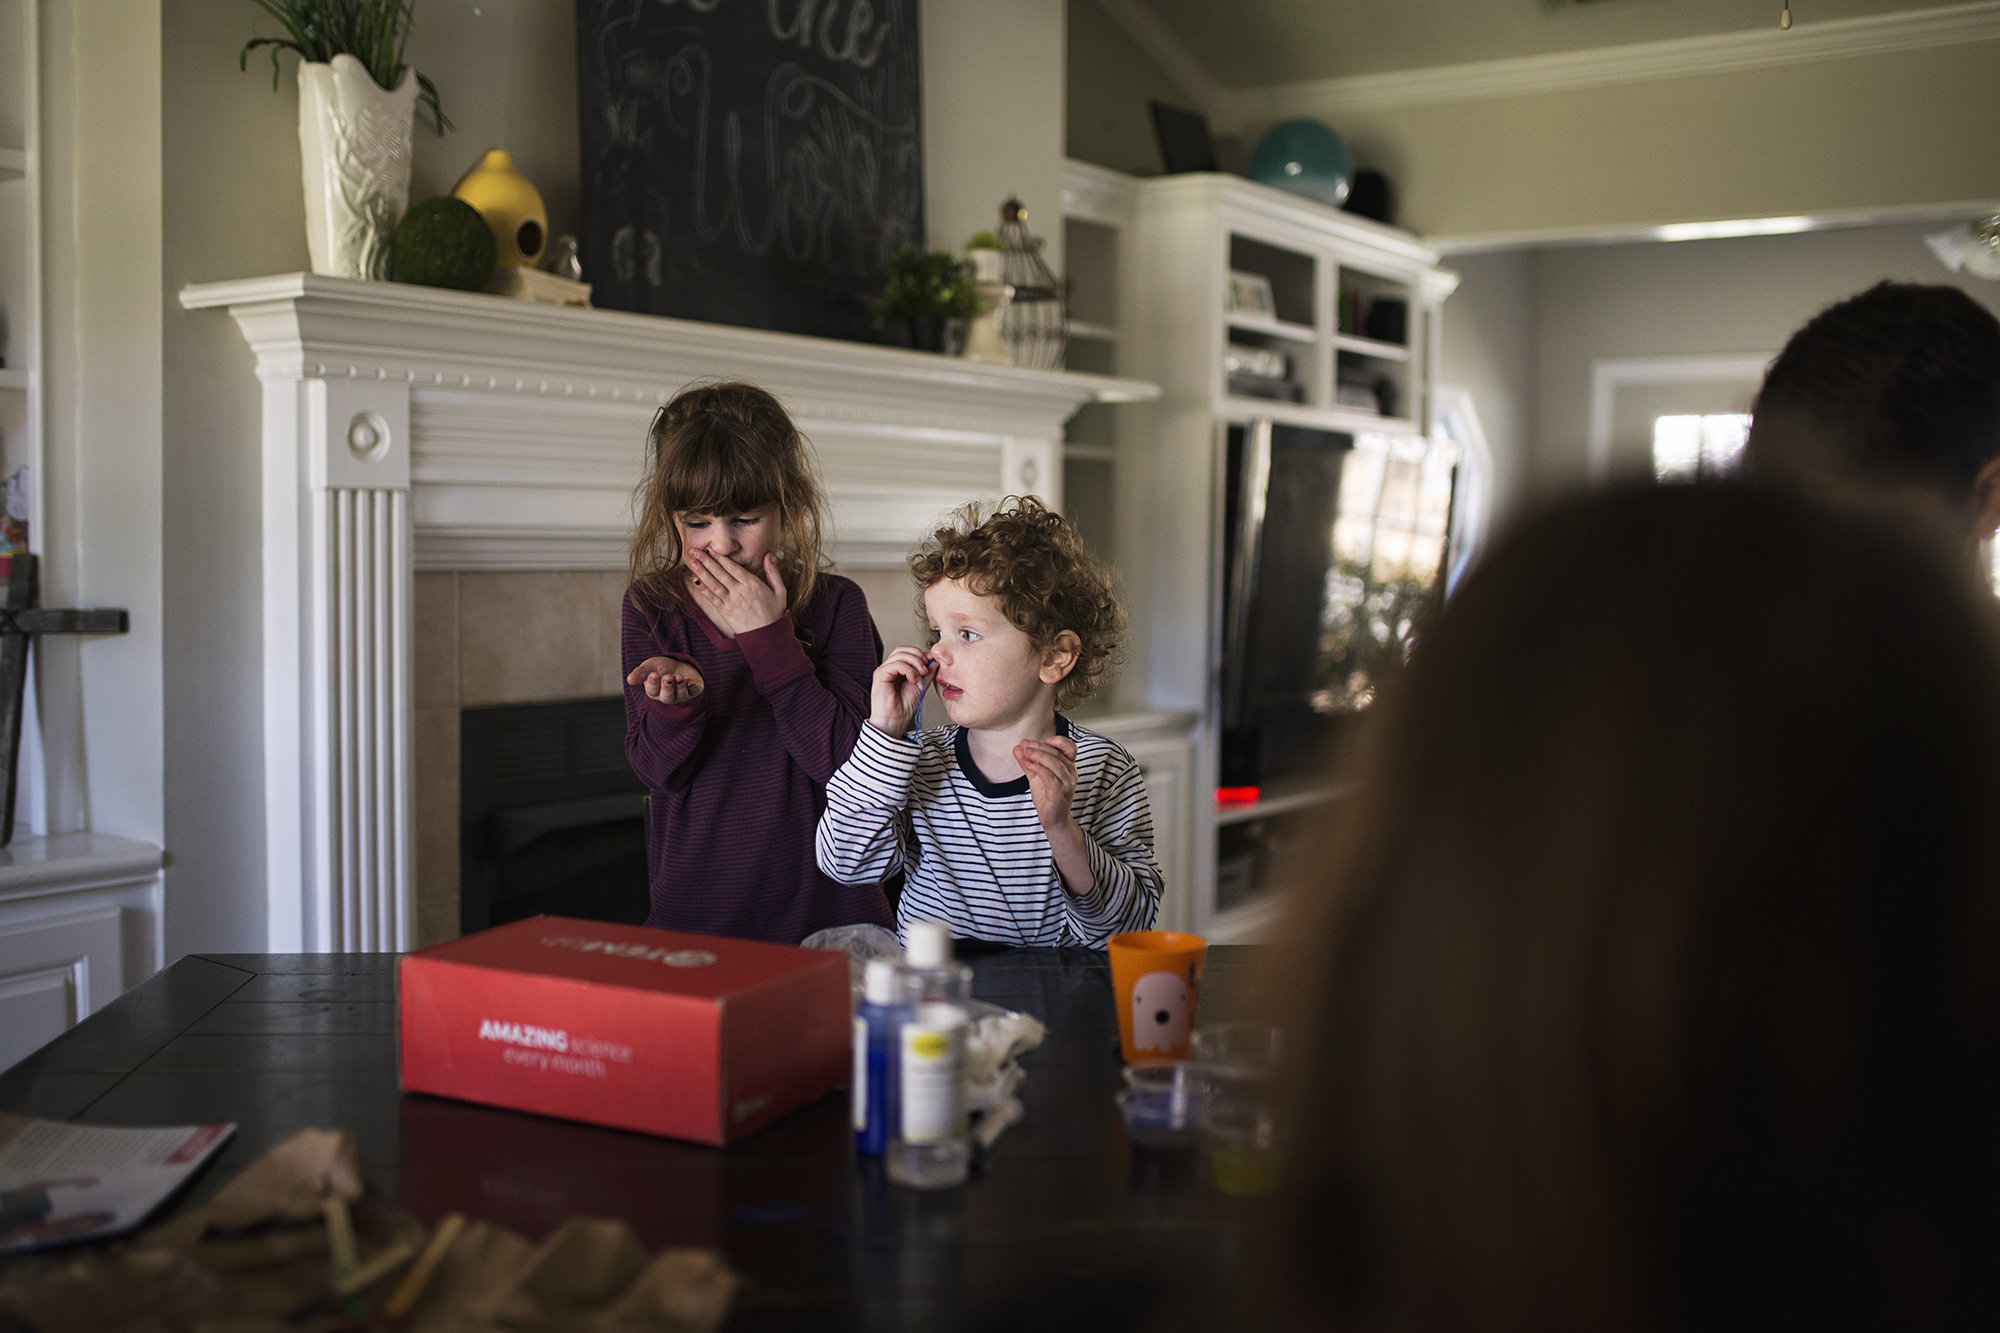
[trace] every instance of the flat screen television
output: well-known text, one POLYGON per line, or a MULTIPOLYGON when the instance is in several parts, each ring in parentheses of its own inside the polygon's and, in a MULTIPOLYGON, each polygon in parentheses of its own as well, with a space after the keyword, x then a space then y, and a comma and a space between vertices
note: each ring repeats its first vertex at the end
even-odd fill
POLYGON ((1447 441, 1386 434, 1333 432, 1258 420, 1228 427, 1224 495, 1220 786, 1251 786, 1323 770, 1345 730, 1408 653, 1430 608, 1441 598, 1448 558, 1458 448, 1447 441))

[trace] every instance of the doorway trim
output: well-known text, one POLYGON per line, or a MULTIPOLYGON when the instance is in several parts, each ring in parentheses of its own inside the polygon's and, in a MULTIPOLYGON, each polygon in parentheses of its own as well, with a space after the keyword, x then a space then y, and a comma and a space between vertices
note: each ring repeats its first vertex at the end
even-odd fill
POLYGON ((1589 433, 1587 441, 1587 480, 1592 487, 1602 487, 1609 479, 1617 389, 1625 386, 1710 383, 1739 379, 1756 385, 1777 353, 1736 353, 1610 358, 1600 358, 1592 362, 1589 433))

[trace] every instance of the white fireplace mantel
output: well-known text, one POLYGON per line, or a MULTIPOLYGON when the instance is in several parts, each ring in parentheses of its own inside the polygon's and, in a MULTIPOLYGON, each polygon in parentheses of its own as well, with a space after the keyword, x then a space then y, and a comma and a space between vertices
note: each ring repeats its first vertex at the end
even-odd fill
POLYGON ((255 353, 263 397, 264 741, 270 948, 283 951, 408 949, 415 940, 411 867, 411 598, 415 569, 623 569, 646 426, 653 411, 691 380, 750 379, 778 395, 815 445, 827 483, 842 567, 895 566, 938 513, 961 502, 1031 492, 1060 505, 1062 424, 1084 403, 1152 399, 1156 386, 1112 377, 987 366, 911 351, 616 312, 537 305, 479 294, 297 274, 188 286, 180 296, 186 309, 227 308, 255 353))

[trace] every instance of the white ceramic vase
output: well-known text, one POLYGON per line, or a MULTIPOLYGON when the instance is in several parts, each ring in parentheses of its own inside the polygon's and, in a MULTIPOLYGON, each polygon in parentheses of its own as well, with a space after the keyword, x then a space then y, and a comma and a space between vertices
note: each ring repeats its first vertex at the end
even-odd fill
POLYGON ((308 242, 313 272, 323 275, 388 280, 392 236, 407 203, 411 170, 414 109, 418 88, 413 72, 406 70, 396 90, 382 90, 357 58, 341 53, 327 63, 310 62, 299 65, 300 133, 308 242))

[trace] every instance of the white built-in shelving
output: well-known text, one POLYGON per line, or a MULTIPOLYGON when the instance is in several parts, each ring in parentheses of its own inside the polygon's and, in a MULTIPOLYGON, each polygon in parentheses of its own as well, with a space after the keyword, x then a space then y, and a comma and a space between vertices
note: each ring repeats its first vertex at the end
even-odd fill
MULTIPOLYGON (((1114 375, 1131 362, 1137 338, 1129 296, 1140 282, 1134 263, 1139 181, 1121 173, 1071 160, 1065 165, 1063 203, 1069 306, 1067 366, 1114 375)), ((1211 876, 1193 829, 1198 798, 1192 736, 1199 716, 1192 710, 1152 710, 1116 679, 1088 704, 1079 721, 1123 743, 1141 765, 1155 829, 1155 851, 1166 882, 1157 923, 1162 929, 1194 929, 1197 894, 1211 876)), ((1064 511, 1098 556, 1115 564, 1120 547, 1115 523, 1124 468, 1127 404, 1099 403, 1084 406, 1066 424, 1063 451, 1064 511)))
POLYGON ((1392 343, 1356 335, 1337 334, 1333 340, 1336 350, 1372 358, 1400 362, 1409 360, 1411 356, 1410 348, 1405 344, 1392 343))
MULTIPOLYGON (((1217 940, 1258 938, 1276 922, 1283 875, 1276 858, 1259 854, 1256 883, 1244 886, 1242 847, 1246 839, 1275 846, 1326 815, 1342 792, 1323 777, 1270 784, 1254 804, 1217 806, 1225 443, 1230 427, 1262 420, 1357 436, 1415 437, 1428 433, 1440 306, 1457 282, 1429 248, 1408 233, 1229 175, 1210 173, 1138 179, 1073 162, 1066 177, 1065 206, 1071 217, 1116 237, 1116 255, 1099 261, 1123 294, 1113 321, 1117 370, 1161 385, 1159 401, 1116 408, 1110 419, 1113 462, 1100 462, 1105 431, 1093 424, 1087 443, 1072 432, 1070 468, 1109 468, 1117 565, 1124 579, 1132 642, 1120 688, 1127 706, 1190 709, 1197 717, 1189 819, 1190 927, 1217 940), (1285 373, 1254 379, 1233 378, 1225 359, 1264 361, 1285 373), (1226 850, 1236 863, 1228 893, 1218 894, 1218 853, 1226 850), (1269 299, 1229 280, 1232 272, 1262 278, 1269 299), (1238 289, 1253 293, 1257 310, 1231 305, 1238 289)), ((1072 221, 1068 263, 1072 293, 1087 293, 1098 277, 1072 221)), ((1105 317, 1073 308, 1075 318, 1096 323, 1105 317)))
POLYGON ((1319 334, 1312 325, 1297 323, 1240 312, 1228 312, 1225 318, 1228 327, 1235 331, 1266 336, 1286 341, 1313 344, 1319 341, 1319 334))

